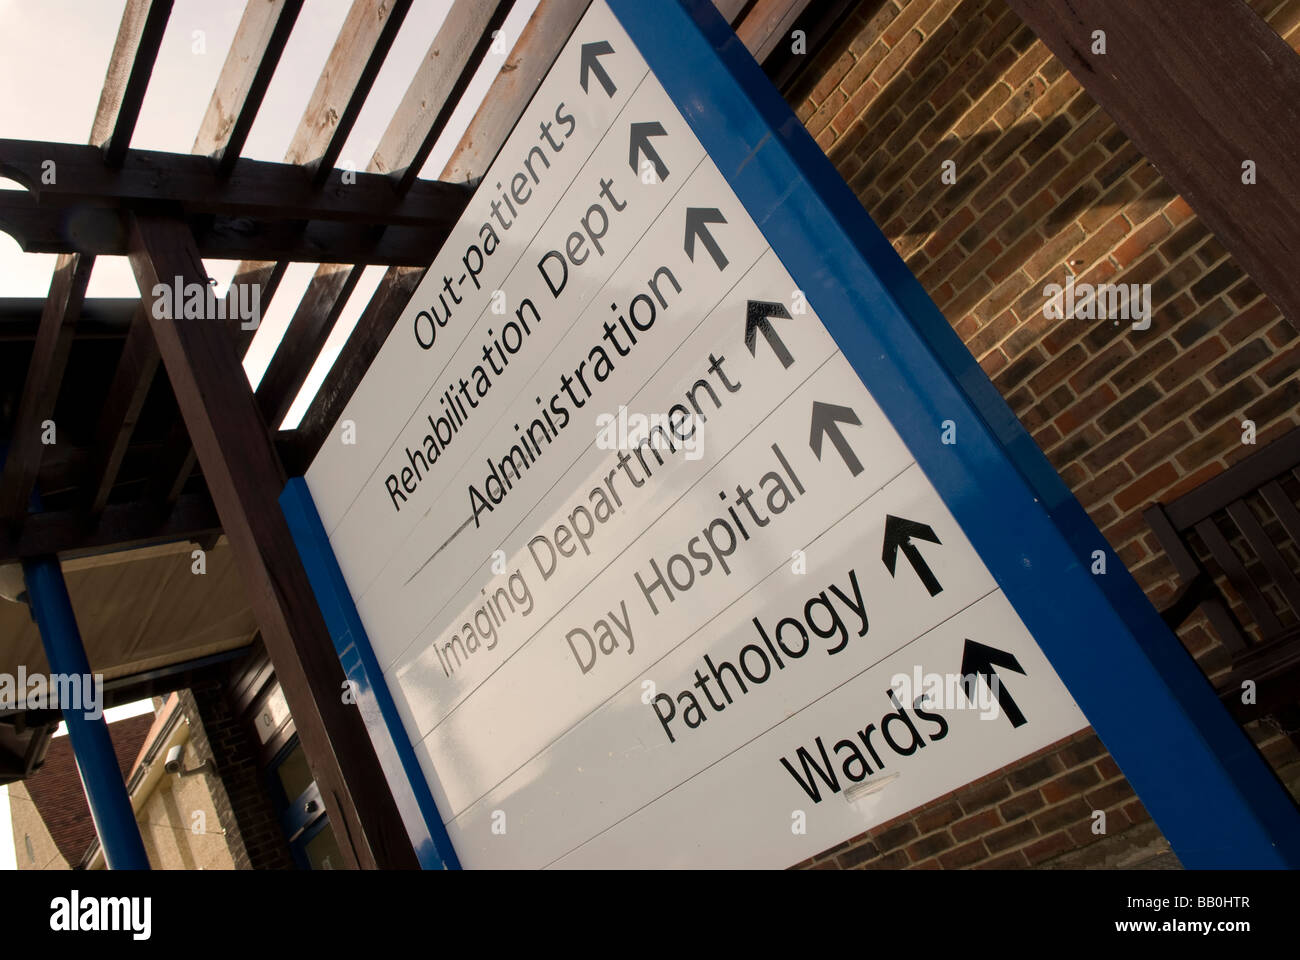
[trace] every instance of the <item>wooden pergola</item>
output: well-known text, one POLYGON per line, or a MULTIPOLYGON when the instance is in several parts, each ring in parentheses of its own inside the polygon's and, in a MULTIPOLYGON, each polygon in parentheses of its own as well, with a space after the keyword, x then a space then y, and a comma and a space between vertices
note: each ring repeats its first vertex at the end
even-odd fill
MULTIPOLYGON (((344 676, 278 504, 278 493, 313 459, 454 223, 586 7, 589 0, 541 0, 438 180, 418 176, 511 8, 514 0, 455 0, 363 172, 344 172, 335 165, 413 0, 354 0, 281 164, 240 156, 304 0, 248 0, 190 155, 132 149, 130 143, 171 12, 172 0, 127 0, 87 145, 0 139, 0 173, 27 189, 0 192, 0 225, 26 252, 58 255, 46 299, 0 299, 0 363, 11 391, 2 400, 7 447, 0 476, 0 564, 48 557, 71 558, 177 540, 209 544, 225 532, 255 617, 350 866, 415 866, 415 859, 358 711, 340 696, 344 676), (255 332, 238 317, 236 297, 255 288, 263 312, 291 262, 319 263, 255 392, 240 365, 255 332), (366 267, 388 268, 296 430, 277 431, 366 267), (154 285, 209 284, 202 257, 241 261, 217 317, 170 319, 154 309, 154 285), (126 255, 141 291, 141 299, 86 299, 87 283, 99 255, 126 255), (46 422, 57 424, 57 444, 41 442, 46 422), (52 160, 57 177, 42 176, 52 160)), ((806 11, 808 0, 724 0, 717 5, 760 61, 769 57, 798 18, 807 13, 815 36, 844 14, 848 1, 806 11)), ((116 683, 117 700, 166 687, 155 675, 116 683)), ((182 662, 169 681, 184 686, 203 671, 182 662)))

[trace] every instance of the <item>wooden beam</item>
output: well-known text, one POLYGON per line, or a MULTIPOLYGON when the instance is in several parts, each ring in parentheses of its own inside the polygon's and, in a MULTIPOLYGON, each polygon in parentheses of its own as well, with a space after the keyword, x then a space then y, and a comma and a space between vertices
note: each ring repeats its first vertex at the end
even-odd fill
POLYGON ((174 0, 128 0, 118 31, 92 128, 90 144, 102 148, 105 162, 112 167, 120 163, 130 143, 172 8, 174 0))
MULTIPOLYGON (((417 862, 358 710, 342 701, 343 672, 276 498, 285 483, 271 440, 226 330, 218 325, 160 319, 148 312, 160 352, 216 506, 245 583, 250 602, 283 689, 347 865, 366 867, 414 867, 417 862)), ((199 251, 184 222, 141 214, 131 223, 129 257, 143 299, 151 306, 154 286, 175 275, 200 284, 205 278, 199 251)))
POLYGON ((220 176, 228 175, 239 157, 303 4, 303 0, 250 0, 246 5, 216 84, 191 152, 214 159, 220 176))
POLYGON ((210 498, 204 494, 181 497, 175 504, 165 504, 151 498, 120 504, 109 504, 98 517, 80 509, 30 514, 19 534, 0 527, 0 563, 53 555, 67 557, 100 552, 108 548, 125 549, 179 540, 199 539, 221 533, 221 524, 210 498))
POLYGON ((411 0, 354 0, 327 62, 309 101, 286 156, 288 162, 307 166, 315 183, 321 183, 334 167, 366 98, 411 5, 411 0))
POLYGON ((456 0, 447 14, 383 135, 367 170, 390 175, 395 181, 397 195, 404 196, 411 189, 430 152, 445 128, 493 40, 493 33, 500 30, 515 0, 456 0))
MULTIPOLYGON (((377 228, 359 224, 324 221, 277 221, 198 214, 186 217, 202 256, 216 259, 285 261, 412 266, 429 264, 449 232, 449 225, 377 228)), ((26 253, 127 255, 127 211, 81 206, 72 214, 38 204, 31 196, 20 191, 0 191, 0 228, 11 235, 26 253)))
POLYGON ((256 395, 268 425, 275 430, 284 419, 338 315, 342 310, 364 271, 363 266, 321 265, 309 284, 257 388, 256 395))
MULTIPOLYGON (((489 167, 522 114, 537 87, 588 6, 590 0, 541 0, 489 89, 482 106, 471 121, 439 178, 446 183, 476 181, 489 167)), ((425 270, 390 269, 380 283, 299 427, 303 447, 314 455, 354 391, 423 275, 425 270)))
POLYGON ((787 39, 792 26, 808 5, 808 0, 757 0, 735 27, 737 35, 758 62, 762 63, 783 40, 787 39))
POLYGON ((170 202, 192 213, 263 219, 324 220, 379 226, 450 226, 457 220, 471 195, 466 186, 418 179, 406 195, 397 195, 389 178, 377 173, 347 173, 335 169, 320 187, 313 184, 301 166, 244 159, 235 162, 227 176, 221 176, 208 158, 194 155, 142 150, 129 150, 118 168, 106 167, 99 149, 84 145, 0 139, 0 174, 25 185, 42 208, 94 207, 135 209, 170 202), (43 164, 53 161, 60 175, 54 183, 42 183, 43 164))
POLYGON ((1133 3, 1129 0, 1009 0, 1010 7, 1028 24, 1176 191, 1185 199, 1246 272, 1293 324, 1300 326, 1300 186, 1296 174, 1296 159, 1300 154, 1300 58, 1243 0, 1183 0, 1177 4, 1133 3), (1093 54, 1094 32, 1105 32, 1106 53, 1093 54), (1243 184, 1243 163, 1254 163, 1256 182, 1243 184))
POLYGON ((74 254, 59 257, 46 302, 28 370, 0 480, 0 520, 13 525, 20 524, 27 512, 44 448, 42 423, 53 415, 76 323, 94 261, 74 254))
MULTIPOLYGON (((121 340, 125 338, 139 301, 134 298, 95 298, 83 300, 79 319, 74 332, 74 340, 121 340)), ((18 298, 0 297, 0 342, 23 342, 35 340, 39 332, 40 320, 44 310, 45 298, 24 297, 18 298)))
POLYGON ((142 302, 133 319, 105 402, 100 412, 90 475, 89 510, 96 515, 104 509, 159 364, 159 358, 142 302))
MULTIPOLYGON (((499 29, 514 1, 458 0, 447 14, 370 161, 367 170, 391 176, 392 195, 405 201, 421 182, 415 179, 473 76, 476 67, 491 45, 493 32, 499 29)), ((359 264, 342 276, 334 265, 321 265, 303 300, 289 324, 257 393, 268 422, 274 427, 281 422, 306 379, 347 300, 364 270, 359 264)), ((363 330, 357 337, 358 343, 368 339, 371 331, 363 330)), ((370 321, 374 311, 366 311, 362 321, 370 321)), ((466 189, 461 209, 471 193, 466 189)))
POLYGON ((588 6, 591 0, 541 0, 489 89, 481 107, 469 124, 439 179, 454 182, 472 181, 482 176, 489 167, 525 109, 529 101, 588 6))
POLYGON ((427 271, 427 268, 398 268, 387 271, 359 319, 344 348, 329 371, 297 429, 302 452, 298 460, 304 468, 314 458, 391 330, 397 319, 427 271))
POLYGON ((748 4, 748 0, 714 0, 714 5, 725 20, 735 28, 745 8, 748 4))

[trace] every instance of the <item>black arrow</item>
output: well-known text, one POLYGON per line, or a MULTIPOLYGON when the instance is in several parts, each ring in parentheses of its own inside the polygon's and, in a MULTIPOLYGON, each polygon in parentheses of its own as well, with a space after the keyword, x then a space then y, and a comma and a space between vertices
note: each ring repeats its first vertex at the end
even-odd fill
POLYGON ((697 235, 713 259, 719 270, 726 269, 728 261, 706 225, 710 223, 724 223, 728 222, 718 208, 693 208, 687 208, 686 217, 684 251, 693 263, 695 250, 695 240, 697 235))
POLYGON ((634 172, 639 172, 638 154, 643 154, 653 164, 656 176, 659 181, 666 180, 670 172, 648 138, 654 136, 663 136, 667 134, 662 124, 656 121, 631 123, 629 162, 634 172))
POLYGON ((862 470, 862 464, 843 436, 839 424, 844 423, 862 425, 859 418, 852 408, 814 401, 812 409, 810 446, 819 461, 821 460, 823 436, 829 436, 836 449, 855 478, 862 470))
POLYGON ((784 305, 779 302, 749 300, 747 304, 745 343, 751 354, 756 356, 756 334, 761 331, 770 347, 784 368, 789 368, 793 362, 793 358, 771 323, 770 317, 792 319, 784 305))
POLYGON ((1015 728, 1025 724, 1027 720, 1000 680, 993 668, 999 666, 1026 675, 1014 654, 966 639, 963 653, 961 671, 966 697, 973 704, 975 700, 976 685, 979 678, 983 677, 990 690, 995 692, 1000 707, 1015 728))
POLYGON ((580 53, 580 83, 584 92, 588 92, 588 81, 589 73, 593 73, 608 96, 612 97, 616 91, 615 85, 597 58, 607 54, 612 54, 614 50, 608 41, 596 41, 583 44, 580 53))
POLYGON ((892 577, 895 573, 897 555, 900 548, 931 595, 935 596, 943 589, 911 539, 915 538, 937 544, 941 542, 930 526, 919 522, 888 515, 885 520, 885 529, 882 559, 892 577))

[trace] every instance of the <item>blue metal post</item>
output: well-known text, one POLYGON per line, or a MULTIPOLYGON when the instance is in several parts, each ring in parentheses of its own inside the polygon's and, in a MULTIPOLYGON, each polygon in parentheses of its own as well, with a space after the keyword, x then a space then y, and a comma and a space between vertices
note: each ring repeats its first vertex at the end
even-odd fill
MULTIPOLYGON (((93 820, 110 869, 133 869, 148 870, 150 866, 104 718, 88 719, 83 704, 60 704, 93 820)), ((23 563, 29 603, 38 627, 52 674, 90 676, 90 668, 59 562, 53 558, 44 558, 23 563)))

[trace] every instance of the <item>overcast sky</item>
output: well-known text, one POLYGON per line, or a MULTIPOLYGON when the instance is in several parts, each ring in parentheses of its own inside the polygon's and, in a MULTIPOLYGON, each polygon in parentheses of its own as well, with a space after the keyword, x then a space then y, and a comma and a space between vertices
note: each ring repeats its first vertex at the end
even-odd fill
MULTIPOLYGON (((126 0, 0 0, 0 91, 0 138, 86 143, 126 0)), ((135 148, 189 153, 244 7, 244 0, 176 0, 131 145, 135 148)), ((242 155, 266 161, 282 161, 352 0, 306 0, 242 155)), ((340 157, 339 167, 364 169, 403 94, 443 20, 452 0, 415 0, 340 157)), ((253 383, 259 379, 317 265, 296 264, 290 268, 264 318, 244 363, 253 383)), ((0 297, 44 297, 48 292, 55 256, 22 253, 15 241, 0 232, 0 297)), ((295 426, 385 270, 372 266, 356 288, 284 425, 295 426)), ((436 179, 506 56, 489 53, 421 174, 436 179)), ((138 289, 124 257, 99 257, 86 294, 91 297, 138 296, 138 289)), ((0 869, 13 869, 14 857, 7 791, 0 787, 0 869)), ((508 50, 537 4, 537 0, 519 0, 503 27, 508 50)), ((206 261, 222 291, 236 268, 234 262, 206 261)))

